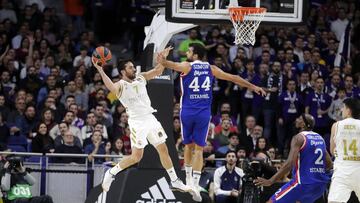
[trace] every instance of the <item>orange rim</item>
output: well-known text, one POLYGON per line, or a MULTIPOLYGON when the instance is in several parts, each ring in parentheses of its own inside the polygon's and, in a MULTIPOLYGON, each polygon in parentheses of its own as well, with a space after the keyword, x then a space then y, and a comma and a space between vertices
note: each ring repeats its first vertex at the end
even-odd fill
POLYGON ((232 21, 243 21, 245 15, 253 14, 257 14, 264 13, 266 12, 266 8, 250 7, 230 7, 228 8, 230 15, 230 17, 232 21))

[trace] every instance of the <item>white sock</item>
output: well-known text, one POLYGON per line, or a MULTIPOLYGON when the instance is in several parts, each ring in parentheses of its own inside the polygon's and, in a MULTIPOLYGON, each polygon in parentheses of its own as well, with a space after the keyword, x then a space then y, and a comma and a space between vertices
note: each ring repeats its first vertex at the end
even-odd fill
POLYGON ((176 173, 173 167, 169 168, 171 169, 167 169, 167 172, 172 182, 176 181, 178 178, 176 173))
POLYGON ((192 166, 185 165, 186 178, 188 179, 192 177, 192 166))
POLYGON ((119 166, 121 165, 117 164, 115 166, 110 169, 110 173, 111 175, 115 175, 121 171, 124 170, 119 166))
POLYGON ((194 186, 199 186, 199 183, 201 175, 201 171, 193 171, 193 178, 194 186))

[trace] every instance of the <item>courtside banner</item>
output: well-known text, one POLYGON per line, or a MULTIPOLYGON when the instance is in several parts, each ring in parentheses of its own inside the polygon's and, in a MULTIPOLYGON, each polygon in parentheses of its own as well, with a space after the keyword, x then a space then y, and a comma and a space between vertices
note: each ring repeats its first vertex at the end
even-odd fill
MULTIPOLYGON (((103 192, 100 185, 92 189, 85 203, 190 203, 194 202, 190 194, 170 190, 170 181, 165 170, 149 169, 143 169, 131 168, 117 175, 115 180, 111 186, 109 192, 103 192)), ((181 171, 177 171, 180 178, 184 181, 185 174, 181 171)))

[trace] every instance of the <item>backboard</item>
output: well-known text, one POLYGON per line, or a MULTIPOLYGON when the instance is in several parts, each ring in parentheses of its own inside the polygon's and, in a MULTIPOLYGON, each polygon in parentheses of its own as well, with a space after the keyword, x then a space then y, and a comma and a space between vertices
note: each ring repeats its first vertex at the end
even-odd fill
POLYGON ((283 25, 284 23, 291 24, 301 24, 304 22, 307 15, 309 0, 166 0, 166 20, 170 22, 182 23, 205 24, 231 23, 229 16, 228 9, 227 9, 230 3, 235 6, 254 7, 263 7, 267 9, 267 12, 262 22, 266 24, 275 24, 283 25))

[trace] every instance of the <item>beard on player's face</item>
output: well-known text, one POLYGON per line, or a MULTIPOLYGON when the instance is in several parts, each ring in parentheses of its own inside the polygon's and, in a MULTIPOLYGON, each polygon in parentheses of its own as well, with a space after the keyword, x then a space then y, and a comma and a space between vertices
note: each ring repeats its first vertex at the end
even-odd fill
POLYGON ((132 80, 135 79, 136 75, 136 71, 132 69, 125 69, 122 73, 124 74, 122 75, 132 80))

